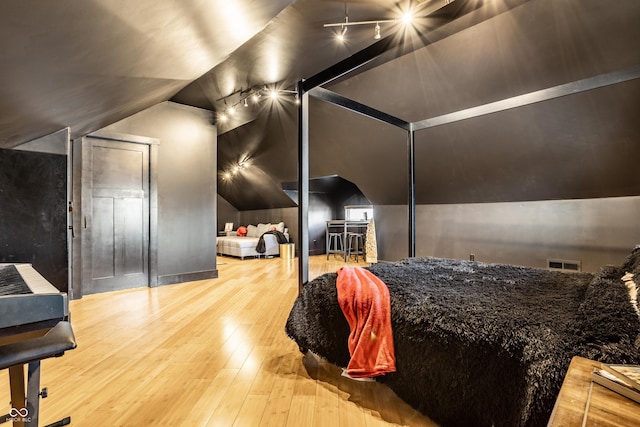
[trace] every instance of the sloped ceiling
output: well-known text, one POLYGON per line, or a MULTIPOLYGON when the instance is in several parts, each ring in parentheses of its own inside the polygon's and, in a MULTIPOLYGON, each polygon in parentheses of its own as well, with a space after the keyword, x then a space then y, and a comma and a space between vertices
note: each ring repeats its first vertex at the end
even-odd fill
MULTIPOLYGON (((338 45, 322 23, 344 21, 344 2, 335 0, 180 0, 127 2, 120 0, 0 1, 0 148, 10 148, 69 126, 73 138, 90 133, 166 100, 220 112, 240 99, 245 90, 265 84, 293 90, 294 84, 349 56, 374 42, 371 28, 349 28, 349 43, 338 45)), ((540 89, 639 65, 640 3, 636 0, 609 2, 599 0, 456 0, 453 4, 476 3, 489 13, 503 7, 512 9, 486 21, 469 22, 469 28, 431 39, 438 25, 421 27, 419 37, 428 46, 381 65, 365 67, 360 73, 331 85, 330 89, 411 122, 540 89)), ((634 160, 640 157, 640 122, 635 118, 640 110, 640 83, 633 81, 420 132, 417 137, 418 182, 416 187, 419 203, 442 203, 531 200, 640 194, 634 160)), ((407 167, 405 134, 397 130, 320 101, 311 100, 311 176, 338 175, 356 184, 374 204, 406 204, 407 167)), ((281 104, 262 103, 259 108, 247 108, 230 124, 218 124, 219 176, 236 162, 250 157, 253 176, 241 176, 233 182, 219 179, 219 193, 242 209, 290 206, 292 202, 281 190, 282 182, 296 181, 297 107, 290 100, 281 104)), ((396 18, 406 1, 384 0, 352 0, 347 3, 350 21, 396 18)), ((446 0, 413 1, 424 12, 444 7, 446 0)))
MULTIPOLYGON (((225 98, 233 103, 233 94, 254 85, 270 85, 291 86, 300 79, 361 48, 364 37, 352 38, 347 48, 335 56, 335 45, 329 42, 331 33, 321 23, 344 20, 344 4, 342 0, 165 0, 161 1, 87 0, 21 0, 0 2, 0 146, 10 148, 69 126, 73 138, 95 131, 163 101, 169 100, 215 111, 225 107, 225 98)), ((391 17, 399 11, 395 0, 350 0, 348 10, 352 18, 391 17)), ((243 124, 239 120, 218 131, 223 132, 243 124)))
MULTIPOLYGON (((640 109, 640 80, 634 80, 418 132, 416 144, 417 184, 417 202, 422 204, 494 202, 627 196, 640 194, 640 182, 635 165, 640 157, 640 123, 636 117, 640 109)), ((615 7, 598 0, 532 0, 496 17, 449 36, 412 53, 365 71, 333 85, 331 89, 348 97, 409 121, 424 119, 587 78, 640 67, 640 50, 636 47, 640 36, 640 2, 629 0, 617 2, 615 7)), ((407 156, 406 133, 337 107, 312 99, 310 106, 310 173, 312 177, 338 175, 356 184, 374 204, 407 204, 407 156)), ((296 179, 297 119, 295 109, 286 105, 271 112, 271 126, 264 122, 247 124, 242 133, 261 136, 247 144, 226 134, 219 138, 219 149, 224 152, 230 145, 238 153, 255 158, 255 167, 267 172, 275 184, 296 179)))
POLYGON ((155 1, 89 0, 85 1, 65 0, 48 1, 22 0, 0 2, 0 147, 9 148, 69 126, 73 137, 89 133, 172 97, 187 85, 225 60, 237 49, 265 28, 292 0, 251 1, 247 0, 175 0, 155 1))

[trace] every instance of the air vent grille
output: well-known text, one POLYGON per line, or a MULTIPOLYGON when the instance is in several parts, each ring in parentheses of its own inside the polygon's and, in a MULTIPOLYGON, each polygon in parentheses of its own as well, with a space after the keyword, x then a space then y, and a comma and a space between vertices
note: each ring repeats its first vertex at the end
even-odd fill
POLYGON ((553 270, 560 270, 564 271, 577 272, 581 271, 581 261, 570 260, 554 259, 548 259, 547 262, 547 268, 553 270))

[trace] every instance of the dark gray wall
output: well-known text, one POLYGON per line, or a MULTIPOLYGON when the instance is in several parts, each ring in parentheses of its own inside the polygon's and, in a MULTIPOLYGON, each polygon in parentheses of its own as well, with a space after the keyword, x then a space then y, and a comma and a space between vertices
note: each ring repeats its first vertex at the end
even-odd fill
POLYGON ((216 217, 216 149, 217 137, 210 112, 169 102, 164 102, 105 128, 106 131, 156 138, 160 140, 158 151, 158 262, 159 283, 164 284, 206 276, 217 277, 215 248, 217 224, 216 217))
POLYGON ((0 262, 21 263, 31 263, 36 270, 59 290, 66 292, 68 288, 67 212, 67 155, 0 149, 0 262))
POLYGON ((239 226, 239 221, 240 215, 238 210, 225 199, 219 195, 217 195, 217 230, 224 230, 225 223, 230 222, 234 223, 234 230, 239 226))
MULTIPOLYGON (((601 266, 608 264, 620 265, 629 253, 640 241, 640 223, 637 218, 640 211, 640 197, 627 197, 572 200, 470 204, 423 205, 417 207, 417 256, 433 256, 468 260, 471 253, 477 261, 506 263, 536 267, 546 267, 548 259, 562 259, 580 261, 584 271, 597 272, 601 266)), ((376 206, 374 211, 379 256, 380 260, 397 260, 407 256, 407 206, 376 206)))

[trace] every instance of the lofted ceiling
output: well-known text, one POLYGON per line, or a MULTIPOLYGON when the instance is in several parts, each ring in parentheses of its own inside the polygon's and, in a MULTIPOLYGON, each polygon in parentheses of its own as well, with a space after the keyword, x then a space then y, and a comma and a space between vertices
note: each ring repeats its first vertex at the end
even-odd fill
MULTIPOLYGON (((328 86, 333 92, 411 122, 451 114, 540 91, 551 93, 564 84, 576 85, 586 79, 610 82, 598 88, 416 131, 416 202, 422 204, 508 202, 640 195, 640 181, 633 165, 640 156, 640 127, 635 117, 640 109, 640 50, 636 47, 640 32, 640 1, 622 0, 613 7, 600 0, 552 0, 508 1, 483 1, 484 7, 423 35, 424 47, 364 70, 328 86), (610 78, 610 73, 628 73, 634 76, 628 82, 610 78), (512 7, 504 14, 494 9, 500 4, 512 7)), ((337 175, 357 185, 374 205, 405 205, 408 185, 407 136, 402 130, 313 98, 309 107, 310 177, 337 175)), ((269 203, 276 202, 282 183, 296 179, 297 115, 293 107, 270 110, 268 115, 218 137, 219 165, 232 164, 243 158, 253 159, 253 167, 228 181, 219 182, 218 192, 234 205, 247 209, 273 207, 243 195, 244 188, 251 188, 269 203)))
MULTIPOLYGON (((73 138, 95 131, 158 103, 167 100, 216 111, 225 108, 226 103, 238 101, 233 96, 252 86, 274 85, 290 88, 300 79, 316 72, 363 47, 363 40, 372 41, 372 36, 353 30, 349 43, 340 49, 331 41, 330 30, 322 27, 324 22, 344 20, 344 2, 337 0, 167 0, 163 1, 139 0, 134 2, 121 0, 53 0, 0 1, 0 148, 10 148, 69 126, 73 138)), ((399 10, 394 0, 352 0, 347 4, 351 21, 396 16, 399 10)), ((220 134, 252 119, 253 115, 219 128, 220 134)))
MULTIPOLYGON (((265 102, 244 109, 242 101, 256 88, 294 89, 296 84, 374 43, 373 26, 349 27, 347 43, 337 43, 326 23, 345 21, 344 0, 172 0, 158 1, 90 0, 14 0, 0 3, 0 148, 10 148, 69 127, 73 139, 93 132, 166 100, 221 113, 235 104, 240 112, 227 123, 217 122, 219 174, 249 154, 255 168, 233 182, 218 181, 218 193, 241 210, 292 206, 293 202, 282 191, 282 183, 296 180, 297 113, 292 101, 280 108, 265 102)), ((358 74, 333 82, 329 89, 410 122, 640 65, 639 31, 640 1, 620 0, 613 6, 601 0, 353 0, 346 3, 349 22, 398 18, 409 3, 423 16, 432 15, 406 47, 414 53, 362 67, 358 74), (473 3, 480 9, 441 27, 437 12, 473 3)), ((455 203, 637 195, 639 185, 630 166, 639 153, 637 116, 640 85, 637 80, 422 132, 417 137, 418 172, 417 203, 455 203)), ((356 184, 374 204, 401 204, 406 202, 406 135, 345 110, 312 99, 311 138, 311 176, 338 175, 356 184)), ((398 24, 383 24, 382 35, 400 33, 398 24)))

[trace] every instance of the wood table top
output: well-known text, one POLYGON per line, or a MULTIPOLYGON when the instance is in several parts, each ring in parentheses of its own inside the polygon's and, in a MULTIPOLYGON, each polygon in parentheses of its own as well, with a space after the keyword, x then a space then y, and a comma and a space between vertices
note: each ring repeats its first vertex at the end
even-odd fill
POLYGON ((591 375, 594 369, 601 369, 602 363, 580 357, 574 357, 572 360, 564 380, 549 421, 548 426, 584 426, 623 427, 640 426, 640 404, 600 385, 591 381, 591 375))

